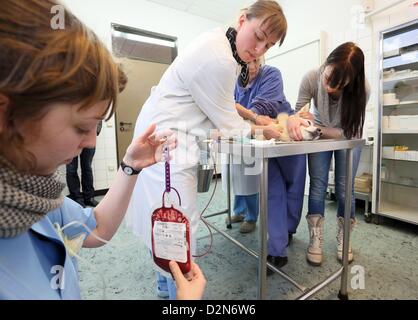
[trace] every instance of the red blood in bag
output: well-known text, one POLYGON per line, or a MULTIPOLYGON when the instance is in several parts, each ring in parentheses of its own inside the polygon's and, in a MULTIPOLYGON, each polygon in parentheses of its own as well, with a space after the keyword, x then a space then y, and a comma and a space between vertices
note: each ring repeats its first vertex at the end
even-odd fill
MULTIPOLYGON (((183 263, 184 262, 177 262, 183 274, 188 273, 191 269, 190 246, 190 227, 188 219, 177 209, 172 206, 170 207, 164 207, 164 204, 163 207, 156 209, 153 213, 151 217, 152 223, 152 230, 154 230, 154 225, 155 221, 166 222, 184 223, 186 226, 187 257, 187 261, 183 263)), ((169 273, 171 273, 169 266, 169 260, 157 257, 155 254, 155 249, 154 236, 152 236, 152 244, 153 258, 155 263, 162 269, 169 273)))

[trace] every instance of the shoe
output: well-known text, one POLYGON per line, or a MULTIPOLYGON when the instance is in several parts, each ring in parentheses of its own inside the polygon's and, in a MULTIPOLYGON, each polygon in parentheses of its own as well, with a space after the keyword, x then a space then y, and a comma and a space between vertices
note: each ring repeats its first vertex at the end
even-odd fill
POLYGON ((307 261, 311 264, 317 266, 321 265, 322 261, 323 231, 324 233, 324 217, 318 214, 314 214, 308 215, 306 217, 308 224, 310 238, 310 242, 307 251, 307 261))
MULTIPOLYGON (((267 257, 267 261, 275 266, 279 269, 286 265, 288 263, 288 259, 287 256, 281 257, 283 256, 274 256, 268 255, 267 257)), ((275 272, 267 267, 267 276, 269 276, 275 273, 275 272)))
POLYGON ((94 201, 94 198, 89 198, 91 199, 85 199, 84 202, 86 206, 96 207, 99 203, 99 201, 98 203, 95 199, 94 201))
POLYGON ((246 221, 244 221, 241 225, 239 231, 241 233, 250 233, 254 231, 256 227, 256 222, 246 221))
MULTIPOLYGON (((235 215, 231 215, 231 223, 238 223, 244 221, 244 215, 240 214, 235 214, 237 215, 233 214, 235 215)), ((225 220, 226 223, 229 223, 228 217, 226 217, 225 220)))
POLYGON ((293 234, 292 233, 288 233, 288 239, 287 248, 291 243, 293 238, 293 234))
MULTIPOLYGON (((344 217, 337 217, 337 223, 338 227, 337 236, 337 256, 338 260, 342 262, 343 242, 344 221, 344 217)), ((351 237, 354 226, 356 223, 355 219, 350 219, 351 222, 350 229, 349 247, 348 260, 349 263, 353 261, 354 258, 351 243, 351 237)))

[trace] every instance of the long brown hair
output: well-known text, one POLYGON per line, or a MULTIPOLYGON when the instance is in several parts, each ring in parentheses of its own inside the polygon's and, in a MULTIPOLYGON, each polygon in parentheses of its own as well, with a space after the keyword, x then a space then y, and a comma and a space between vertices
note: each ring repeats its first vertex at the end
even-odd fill
POLYGON ((365 73, 364 66, 364 55, 361 49, 353 42, 347 42, 334 49, 328 57, 324 66, 331 66, 332 70, 327 80, 330 87, 338 89, 342 89, 341 123, 344 134, 347 138, 351 138, 361 136, 365 117, 366 101, 365 73))
POLYGON ((34 159, 22 150, 24 143, 23 138, 17 129, 20 122, 31 120, 38 120, 47 113, 48 107, 55 103, 81 104, 81 108, 88 108, 100 101, 109 100, 109 104, 106 112, 108 119, 114 114, 118 93, 123 90, 127 80, 125 75, 113 60, 109 52, 94 33, 87 28, 72 14, 65 8, 64 13, 64 29, 52 29, 51 24, 51 8, 58 4, 53 0, 2 0, 0 14, 0 94, 7 97, 9 101, 5 116, 4 127, 0 135, 0 154, 14 152, 14 158, 26 158, 26 162, 34 159))

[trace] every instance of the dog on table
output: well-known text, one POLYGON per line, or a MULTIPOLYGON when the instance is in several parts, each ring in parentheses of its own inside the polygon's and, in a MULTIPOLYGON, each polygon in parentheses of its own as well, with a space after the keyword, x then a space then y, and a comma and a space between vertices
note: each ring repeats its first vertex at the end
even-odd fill
MULTIPOLYGON (((308 120, 304 120, 308 122, 309 126, 305 127, 306 126, 301 126, 301 133, 304 141, 310 141, 319 139, 322 133, 320 128, 317 128, 312 121, 308 120)), ((289 136, 287 128, 287 123, 289 116, 287 113, 280 113, 276 119, 278 125, 284 129, 280 137, 280 141, 287 142, 293 141, 289 136)), ((310 106, 308 102, 299 112, 308 112, 310 106)))

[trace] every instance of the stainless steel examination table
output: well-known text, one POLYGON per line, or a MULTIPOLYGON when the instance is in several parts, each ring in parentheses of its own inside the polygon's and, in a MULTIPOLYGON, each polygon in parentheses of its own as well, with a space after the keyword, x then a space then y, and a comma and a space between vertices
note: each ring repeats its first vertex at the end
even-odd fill
POLYGON ((338 140, 328 139, 324 140, 294 142, 288 143, 278 142, 274 144, 259 144, 241 143, 225 140, 220 141, 217 148, 219 153, 228 154, 230 159, 234 156, 250 156, 262 162, 260 185, 260 203, 259 226, 259 253, 243 245, 235 239, 223 231, 209 223, 205 218, 220 214, 227 213, 230 220, 231 214, 231 198, 230 175, 230 166, 228 166, 228 209, 224 211, 209 215, 204 218, 210 227, 231 241, 252 256, 259 259, 258 276, 258 299, 265 299, 267 292, 267 266, 272 270, 279 274, 299 289, 302 293, 297 299, 303 300, 310 297, 341 276, 341 284, 338 296, 341 299, 348 299, 347 289, 348 273, 348 243, 350 228, 350 223, 352 179, 353 149, 358 146, 364 145, 364 140, 360 139, 346 140, 338 140), (324 280, 311 288, 307 288, 299 284, 284 272, 267 262, 267 234, 268 194, 268 159, 276 157, 304 154, 336 150, 341 150, 346 148, 346 177, 344 223, 343 262, 342 267, 324 280))

